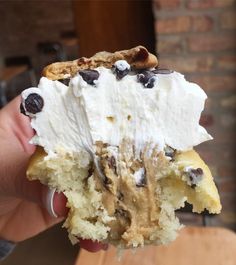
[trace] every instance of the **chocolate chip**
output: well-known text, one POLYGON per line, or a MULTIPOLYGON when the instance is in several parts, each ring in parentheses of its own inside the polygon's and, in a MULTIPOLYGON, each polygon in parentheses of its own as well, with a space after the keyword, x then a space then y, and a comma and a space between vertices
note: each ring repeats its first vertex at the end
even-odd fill
POLYGON ((193 170, 194 173, 199 175, 203 175, 203 170, 200 168, 195 169, 197 170, 193 170))
POLYGON ((113 183, 112 182, 107 176, 106 177, 105 175, 104 184, 106 186, 107 186, 113 183))
POLYGON ((153 72, 149 71, 145 70, 147 71, 143 71, 137 75, 138 81, 144 85, 147 83, 148 83, 149 79, 155 75, 153 72))
POLYGON ((86 70, 82 70, 78 72, 82 77, 84 81, 88 83, 90 85, 95 85, 94 81, 98 79, 99 77, 99 72, 95 70, 89 69, 84 69, 86 70))
POLYGON ((142 83, 143 84, 145 88, 153 88, 154 84, 156 80, 156 78, 155 74, 151 71, 146 70, 142 72, 137 75, 138 82, 142 83))
POLYGON ((116 168, 117 170, 116 165, 116 160, 114 156, 110 156, 112 157, 108 158, 108 164, 109 168, 114 170, 114 171, 116 175, 116 168))
POLYGON ((124 194, 122 192, 118 191, 117 194, 117 196, 118 200, 123 201, 124 199, 124 194))
POLYGON ((129 71, 130 70, 126 69, 122 71, 118 69, 113 70, 115 71, 117 79, 120 80, 121 79, 129 73, 129 71))
POLYGON ((58 81, 62 83, 67 86, 69 86, 70 78, 65 78, 67 79, 59 79, 58 81))
POLYGON ((104 174, 104 178, 101 179, 101 182, 105 188, 109 191, 110 191, 110 186, 112 183, 111 179, 109 178, 104 174))
POLYGON ((145 170, 144 170, 141 176, 141 177, 137 183, 136 181, 136 186, 139 187, 145 187, 147 185, 146 172, 145 170))
POLYGON ((200 168, 196 168, 198 169, 190 169, 186 172, 189 179, 187 182, 191 187, 191 188, 195 188, 200 181, 202 180, 203 174, 203 170, 200 168))
POLYGON ((44 100, 43 99, 40 95, 36 93, 32 93, 26 98, 24 103, 25 107, 25 110, 30 113, 35 114, 39 112, 43 109, 44 104, 44 100))
POLYGON ((86 177, 85 176, 84 181, 87 185, 88 182, 88 179, 93 175, 94 171, 94 170, 93 166, 91 166, 88 171, 88 173, 86 177))
POLYGON ((152 71, 152 72, 156 74, 170 74, 174 72, 173 70, 167 69, 162 69, 158 68, 152 71))
POLYGON ((128 218, 129 216, 127 211, 123 209, 115 209, 115 215, 118 217, 128 218))
POLYGON ((90 167, 88 171, 88 177, 92 176, 94 172, 94 168, 92 167, 90 167))
POLYGON ((120 60, 116 62, 115 63, 112 67, 112 72, 116 74, 116 78, 119 80, 120 80, 129 73, 130 69, 130 65, 124 60, 120 60))
POLYGON ((165 156, 172 158, 171 159, 170 161, 174 161, 174 157, 176 152, 177 151, 169 146, 167 146, 164 148, 165 156))
POLYGON ((22 102, 20 105, 20 112, 25 115, 27 116, 24 108, 22 102))

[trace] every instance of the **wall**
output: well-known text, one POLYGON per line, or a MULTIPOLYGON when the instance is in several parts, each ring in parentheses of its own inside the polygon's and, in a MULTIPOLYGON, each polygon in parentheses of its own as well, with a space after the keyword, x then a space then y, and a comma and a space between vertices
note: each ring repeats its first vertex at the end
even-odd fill
POLYGON ((37 49, 37 43, 40 42, 60 40, 60 33, 63 31, 74 29, 73 21, 73 17, 70 0, 54 1, 56 0, 44 1, 23 1, 25 0, 17 1, 0 1, 0 12, 1 16, 0 31, 0 58, 11 56, 15 56, 26 55, 30 56, 35 66, 37 66, 40 59, 37 49))
POLYGON ((236 110, 236 97, 235 93, 236 87, 236 55, 235 51, 236 45, 235 31, 236 27, 235 4, 235 0, 155 0, 153 4, 155 17, 156 18, 155 27, 157 38, 157 51, 159 55, 160 62, 160 66, 174 69, 185 74, 188 79, 197 82, 207 93, 209 97, 206 105, 205 116, 203 122, 209 132, 214 136, 214 140, 203 144, 197 148, 205 160, 210 166, 219 187, 223 208, 222 214, 210 220, 213 225, 222 225, 236 229, 236 177, 235 148, 236 136, 235 132, 236 122, 235 118, 236 110))

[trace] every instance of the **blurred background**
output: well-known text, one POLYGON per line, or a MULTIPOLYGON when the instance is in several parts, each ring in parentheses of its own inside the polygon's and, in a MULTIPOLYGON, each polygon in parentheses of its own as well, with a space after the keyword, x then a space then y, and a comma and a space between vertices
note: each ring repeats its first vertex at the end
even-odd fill
MULTIPOLYGON (((183 73, 187 79, 196 82, 205 90, 209 97, 201 122, 213 136, 214 140, 203 144, 197 148, 203 158, 210 166, 219 190, 223 207, 222 213, 217 216, 209 216, 206 212, 202 215, 191 214, 188 206, 178 214, 185 224, 197 226, 210 226, 225 227, 236 231, 236 170, 235 155, 236 135, 235 131, 236 125, 236 52, 236 30, 235 0, 170 0, 116 1, 74 1, 68 0, 52 1, 21 1, 6 1, 0 0, 0 106, 4 105, 23 90, 28 87, 37 85, 42 70, 45 65, 55 61, 72 60, 82 56, 90 56, 101 50, 113 51, 123 49, 127 49, 140 44, 145 46, 159 57, 159 66, 173 69, 183 73)), ((14 253, 1 264, 30 264, 34 265, 43 264, 73 264, 78 253, 78 246, 72 247, 64 230, 58 226, 18 245, 14 253)))

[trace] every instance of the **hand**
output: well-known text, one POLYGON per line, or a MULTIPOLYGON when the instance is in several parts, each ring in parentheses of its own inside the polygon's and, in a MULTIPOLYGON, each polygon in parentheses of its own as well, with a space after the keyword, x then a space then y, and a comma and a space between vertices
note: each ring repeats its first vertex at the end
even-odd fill
MULTIPOLYGON (((19 108, 21 99, 18 96, 0 111, 0 238, 16 242, 21 241, 33 236, 62 221, 68 210, 66 207, 66 199, 64 195, 55 193, 53 200, 53 206, 54 210, 59 217, 58 218, 52 217, 44 207, 45 198, 48 193, 48 188, 37 181, 28 181, 25 175, 28 162, 31 155, 35 150, 34 146, 28 143, 34 133, 30 125, 29 118, 23 115, 19 112, 19 108)), ((100 243, 96 243, 89 240, 80 240, 80 246, 92 252, 102 249, 107 249, 107 245, 103 245, 100 243)))

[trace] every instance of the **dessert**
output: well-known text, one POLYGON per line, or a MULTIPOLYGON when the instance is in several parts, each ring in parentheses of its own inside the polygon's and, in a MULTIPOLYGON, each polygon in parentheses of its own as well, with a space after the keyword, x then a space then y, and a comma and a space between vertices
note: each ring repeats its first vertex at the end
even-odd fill
POLYGON ((44 68, 43 75, 37 88, 29 88, 22 92, 21 112, 31 117, 31 125, 37 134, 32 138, 31 143, 37 145, 37 150, 32 157, 26 174, 30 180, 38 179, 43 183, 64 193, 68 200, 69 213, 64 225, 68 230, 70 239, 74 243, 78 242, 79 238, 90 239, 112 244, 120 248, 129 248, 152 244, 166 244, 175 239, 179 230, 182 226, 175 214, 175 210, 183 207, 186 201, 193 205, 193 211, 201 213, 205 208, 211 213, 220 213, 221 207, 218 193, 208 166, 201 159, 193 147, 212 138, 203 127, 198 124, 207 97, 205 93, 198 85, 189 82, 179 73, 165 69, 159 69, 157 58, 141 46, 132 49, 113 53, 101 52, 90 58, 83 58, 70 62, 56 63, 44 68))

